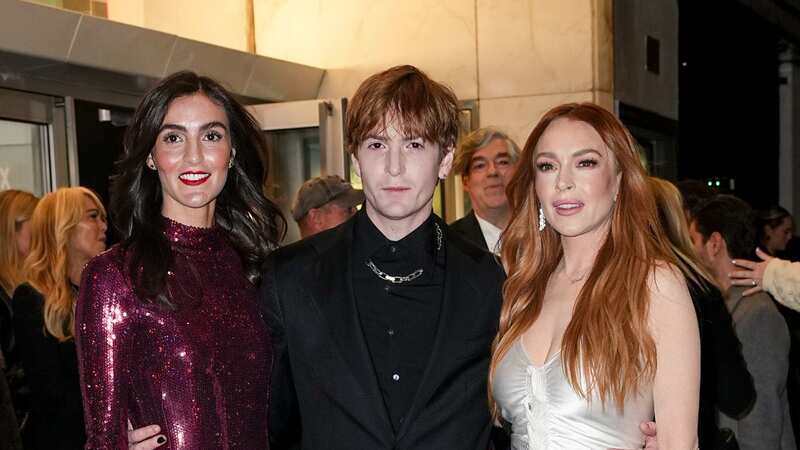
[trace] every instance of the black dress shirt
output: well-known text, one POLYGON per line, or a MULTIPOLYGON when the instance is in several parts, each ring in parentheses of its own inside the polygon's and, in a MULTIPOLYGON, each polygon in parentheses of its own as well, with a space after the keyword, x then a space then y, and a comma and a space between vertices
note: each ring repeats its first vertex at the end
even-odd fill
POLYGON ((439 317, 443 290, 445 251, 442 231, 431 216, 414 231, 399 241, 390 241, 375 226, 363 210, 357 214, 353 256, 353 288, 362 328, 383 397, 395 430, 399 430, 418 389, 428 363, 439 317), (422 274, 415 279, 398 284, 382 279, 367 265, 368 261, 385 274, 396 276, 406 276, 422 268, 422 274))

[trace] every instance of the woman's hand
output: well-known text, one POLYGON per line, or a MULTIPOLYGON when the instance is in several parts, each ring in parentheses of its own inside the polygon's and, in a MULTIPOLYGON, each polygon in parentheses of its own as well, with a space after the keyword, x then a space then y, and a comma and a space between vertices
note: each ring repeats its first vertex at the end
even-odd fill
POLYGON ((762 291, 763 275, 767 265, 773 257, 756 248, 756 255, 763 261, 759 262, 738 259, 731 262, 735 265, 743 268, 747 270, 738 270, 730 273, 729 276, 733 285, 742 286, 747 286, 751 287, 743 292, 743 296, 748 296, 756 293, 762 291))
POLYGON ((129 420, 128 422, 128 450, 151 450, 161 446, 166 443, 166 437, 162 434, 158 434, 161 428, 157 425, 152 425, 139 428, 134 430, 129 420))

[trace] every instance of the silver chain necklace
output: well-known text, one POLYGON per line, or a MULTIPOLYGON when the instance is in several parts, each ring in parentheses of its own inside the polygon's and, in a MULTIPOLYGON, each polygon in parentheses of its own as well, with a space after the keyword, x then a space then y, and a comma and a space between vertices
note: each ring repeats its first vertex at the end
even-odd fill
MULTIPOLYGON (((371 259, 366 262, 367 267, 371 269, 374 274, 383 280, 395 284, 400 284, 412 281, 420 277, 424 273, 423 268, 419 268, 406 275, 391 275, 384 272, 375 265, 371 259)), ((442 249, 443 239, 443 233, 438 223, 434 223, 436 233, 437 245, 437 252, 442 249)))

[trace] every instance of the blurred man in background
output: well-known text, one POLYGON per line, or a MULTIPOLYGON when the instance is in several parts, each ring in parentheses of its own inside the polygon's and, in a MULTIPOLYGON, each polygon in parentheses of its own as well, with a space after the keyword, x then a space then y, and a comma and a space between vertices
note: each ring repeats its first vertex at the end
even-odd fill
POLYGON ((361 204, 364 200, 363 191, 355 189, 340 177, 336 175, 317 177, 307 180, 300 188, 292 208, 292 215, 298 226, 303 239, 325 230, 335 227, 344 222, 355 214, 357 205, 361 204))
POLYGON ((450 225, 451 230, 462 235, 477 245, 496 253, 499 251, 499 238, 510 218, 510 211, 505 192, 506 187, 512 176, 520 152, 518 147, 506 134, 491 128, 482 128, 472 132, 463 139, 458 147, 454 170, 462 177, 463 190, 468 193, 471 201, 472 209, 466 216, 450 225))

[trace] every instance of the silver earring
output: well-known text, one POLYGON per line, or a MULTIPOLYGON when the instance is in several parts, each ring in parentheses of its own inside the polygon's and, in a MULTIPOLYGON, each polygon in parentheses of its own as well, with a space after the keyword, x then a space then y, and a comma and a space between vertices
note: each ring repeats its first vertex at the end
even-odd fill
POLYGON ((229 169, 233 167, 233 159, 232 157, 229 161, 228 167, 229 169))
POLYGON ((152 155, 149 155, 146 161, 146 165, 149 169, 153 170, 157 170, 157 169, 154 162, 152 155))
POLYGON ((545 217, 543 211, 543 210, 540 206, 539 211, 538 225, 538 229, 541 233, 546 227, 546 222, 545 217))

